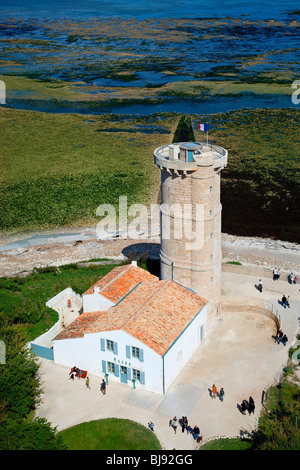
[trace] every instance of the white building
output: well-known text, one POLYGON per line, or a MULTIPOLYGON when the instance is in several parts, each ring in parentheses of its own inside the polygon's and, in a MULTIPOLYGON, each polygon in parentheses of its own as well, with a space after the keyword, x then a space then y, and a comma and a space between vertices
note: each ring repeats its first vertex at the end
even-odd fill
POLYGON ((162 281, 141 268, 132 264, 115 268, 83 294, 83 313, 53 339, 54 361, 71 367, 75 365, 91 374, 100 375, 108 374, 106 379, 119 382, 158 393, 165 393, 172 382, 192 356, 202 340, 207 319, 207 301, 190 290, 169 279, 162 281))

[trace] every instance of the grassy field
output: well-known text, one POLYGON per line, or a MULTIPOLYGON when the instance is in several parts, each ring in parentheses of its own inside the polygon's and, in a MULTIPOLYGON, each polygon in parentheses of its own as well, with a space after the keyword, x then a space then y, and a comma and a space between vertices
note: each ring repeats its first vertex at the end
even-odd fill
MULTIPOLYGON (((119 196, 127 196, 128 207, 134 203, 149 205, 158 202, 160 183, 160 173, 153 163, 153 150, 162 144, 171 143, 180 115, 166 113, 143 117, 139 116, 123 116, 110 114, 87 116, 73 113, 67 114, 44 113, 0 108, 1 137, 2 141, 0 160, 1 169, 0 182, 0 233, 4 234, 60 227, 95 224, 100 221, 95 212, 100 204, 113 204, 118 211, 119 196)), ((296 242, 300 242, 299 211, 299 110, 295 108, 282 109, 247 110, 205 116, 191 115, 194 125, 205 118, 209 125, 209 138, 211 143, 216 143, 228 149, 228 165, 222 173, 221 184, 221 197, 223 208, 223 231, 231 234, 242 235, 270 236, 296 242)), ((203 134, 195 131, 196 139, 204 140, 203 134)))
POLYGON ((157 450, 161 450, 160 443, 153 432, 141 425, 130 420, 111 418, 83 423, 67 429, 59 433, 68 450, 157 450))
POLYGON ((155 131, 157 126, 164 126, 164 121, 150 122, 143 119, 132 121, 119 122, 117 117, 97 116, 90 117, 73 114, 50 114, 31 111, 19 111, 8 109, 0 109, 0 121, 2 129, 2 149, 0 159, 1 170, 0 208, 1 206, 0 225, 2 233, 51 228, 61 226, 93 223, 97 221, 96 210, 99 204, 114 204, 118 210, 118 196, 127 195, 128 204, 157 202, 160 175, 153 165, 153 150, 165 141, 165 135, 155 131), (155 126, 153 134, 143 133, 143 127, 139 129, 139 125, 155 126))
POLYGON ((220 438, 222 439, 217 439, 215 440, 202 445, 199 450, 223 450, 221 451, 227 450, 231 451, 236 450, 251 450, 252 448, 252 441, 246 439, 232 438, 234 439, 226 438, 220 438))

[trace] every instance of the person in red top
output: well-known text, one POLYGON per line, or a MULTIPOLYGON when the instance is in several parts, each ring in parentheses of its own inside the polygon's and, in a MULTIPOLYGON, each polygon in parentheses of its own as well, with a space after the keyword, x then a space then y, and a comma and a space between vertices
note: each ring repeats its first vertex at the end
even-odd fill
POLYGON ((217 392, 217 386, 216 388, 215 384, 213 384, 212 389, 212 398, 216 398, 217 392))

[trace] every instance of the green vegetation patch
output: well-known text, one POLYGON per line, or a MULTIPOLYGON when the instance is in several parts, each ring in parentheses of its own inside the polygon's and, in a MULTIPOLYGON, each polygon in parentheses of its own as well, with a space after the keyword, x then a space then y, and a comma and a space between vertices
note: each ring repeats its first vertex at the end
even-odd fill
POLYGON ((140 424, 130 420, 111 418, 107 419, 97 420, 80 424, 62 431, 58 434, 62 439, 68 450, 157 450, 161 450, 160 444, 154 433, 140 424))
POLYGON ((228 450, 232 451, 235 450, 251 450, 252 448, 252 440, 248 439, 232 438, 222 438, 214 440, 213 440, 200 446, 200 450, 223 450, 221 451, 228 450))
POLYGON ((299 426, 300 412, 300 391, 299 384, 292 381, 286 376, 282 382, 277 386, 270 389, 268 394, 267 405, 267 409, 262 414, 259 420, 259 426, 258 431, 254 437, 253 448, 260 450, 300 450, 300 430, 299 426))

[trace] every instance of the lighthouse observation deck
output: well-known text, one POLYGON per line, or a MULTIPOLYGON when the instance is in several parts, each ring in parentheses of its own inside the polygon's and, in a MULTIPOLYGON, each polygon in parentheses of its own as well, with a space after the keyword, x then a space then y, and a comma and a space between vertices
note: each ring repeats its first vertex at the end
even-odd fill
POLYGON ((182 142, 161 146, 154 151, 154 162, 160 169, 169 173, 182 174, 186 174, 195 171, 204 166, 213 166, 215 171, 221 171, 227 164, 228 152, 223 148, 217 145, 197 142, 182 142))

